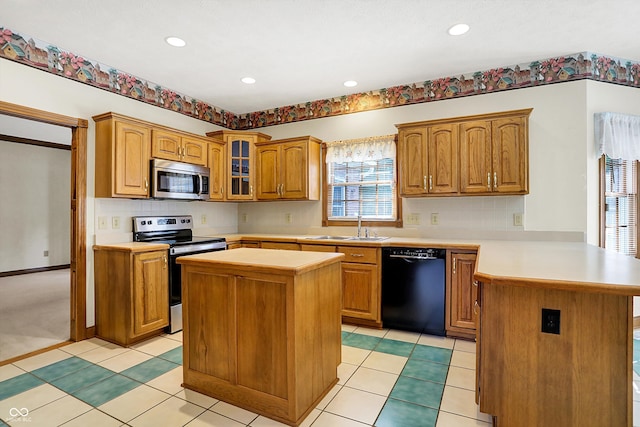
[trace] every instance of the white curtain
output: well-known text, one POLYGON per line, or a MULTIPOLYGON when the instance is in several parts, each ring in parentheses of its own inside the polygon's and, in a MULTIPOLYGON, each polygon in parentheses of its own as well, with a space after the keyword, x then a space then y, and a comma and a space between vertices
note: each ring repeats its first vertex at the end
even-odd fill
POLYGON ((613 159, 634 160, 640 160, 640 116, 629 115, 609 112, 595 113, 594 120, 595 138, 598 149, 599 156, 605 154, 613 159))
POLYGON ((395 158, 396 149, 395 140, 396 134, 379 136, 356 139, 328 142, 326 144, 327 149, 326 158, 326 163, 333 163, 376 161, 385 158, 395 158))

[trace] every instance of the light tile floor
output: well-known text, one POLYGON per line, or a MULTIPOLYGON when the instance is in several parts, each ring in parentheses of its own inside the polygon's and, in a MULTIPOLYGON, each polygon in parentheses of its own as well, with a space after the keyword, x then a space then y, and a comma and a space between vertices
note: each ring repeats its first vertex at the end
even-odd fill
MULTIPOLYGON (((285 425, 182 387, 182 335, 178 333, 155 338, 130 348, 123 348, 96 338, 73 344, 0 367, 0 427, 9 426, 159 426, 276 427, 285 425)), ((318 405, 303 423, 303 427, 454 427, 488 427, 490 418, 479 412, 474 400, 475 344, 471 342, 393 330, 374 330, 344 325, 343 330, 343 361, 338 370, 339 382, 318 405)), ((640 408, 640 376, 634 372, 634 416, 640 408)))

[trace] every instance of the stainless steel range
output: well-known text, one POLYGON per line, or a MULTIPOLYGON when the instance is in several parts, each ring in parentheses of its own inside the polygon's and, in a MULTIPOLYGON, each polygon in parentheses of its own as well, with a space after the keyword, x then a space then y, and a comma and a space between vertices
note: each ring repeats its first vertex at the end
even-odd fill
POLYGON ((182 330, 182 304, 181 267, 176 262, 177 257, 187 255, 222 250, 226 250, 226 242, 224 238, 210 237, 198 237, 192 235, 193 221, 190 215, 180 216, 143 216, 133 217, 133 240, 139 242, 146 242, 165 243, 169 245, 169 275, 168 279, 170 302, 170 324, 167 329, 167 333, 174 333, 182 330))

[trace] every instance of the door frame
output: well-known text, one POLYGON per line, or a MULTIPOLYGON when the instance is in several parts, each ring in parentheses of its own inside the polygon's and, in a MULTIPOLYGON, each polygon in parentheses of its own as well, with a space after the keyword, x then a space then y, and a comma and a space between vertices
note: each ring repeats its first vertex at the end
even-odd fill
POLYGON ((0 101, 0 114, 71 128, 71 181, 70 220, 71 224, 70 251, 70 337, 71 341, 80 341, 86 339, 88 335, 86 324, 86 215, 87 135, 88 121, 84 119, 71 117, 19 105, 0 101))

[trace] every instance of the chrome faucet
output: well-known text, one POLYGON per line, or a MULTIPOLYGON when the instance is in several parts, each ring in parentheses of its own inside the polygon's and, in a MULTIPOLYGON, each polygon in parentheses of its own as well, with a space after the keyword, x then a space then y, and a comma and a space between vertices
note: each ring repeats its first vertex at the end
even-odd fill
POLYGON ((358 215, 357 220, 358 218, 357 231, 357 237, 360 238, 361 236, 361 222, 362 216, 360 215, 358 215))

